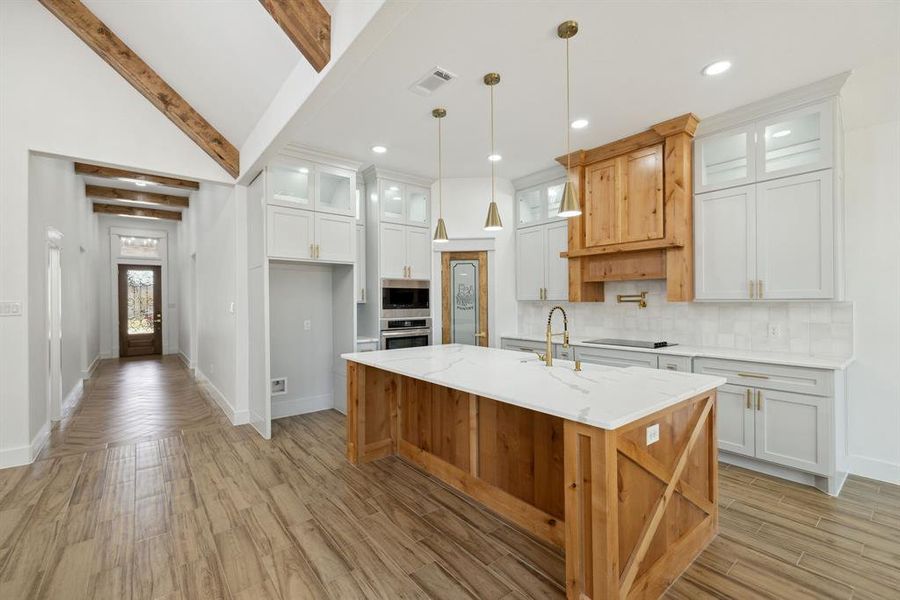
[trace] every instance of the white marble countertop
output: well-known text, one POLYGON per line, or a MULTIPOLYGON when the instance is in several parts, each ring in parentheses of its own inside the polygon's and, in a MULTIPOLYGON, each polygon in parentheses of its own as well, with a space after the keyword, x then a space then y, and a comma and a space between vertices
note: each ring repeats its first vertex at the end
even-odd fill
POLYGON ((725 378, 712 376, 635 367, 623 368, 584 364, 582 372, 574 372, 574 362, 555 359, 553 367, 546 367, 536 356, 530 357, 516 351, 452 344, 373 352, 341 354, 344 359, 514 405, 605 429, 615 429, 672 405, 725 384, 725 378))
MULTIPOLYGON (((726 359, 753 362, 834 370, 841 370, 847 368, 854 360, 853 356, 845 357, 821 355, 809 355, 786 353, 719 348, 682 345, 677 345, 653 349, 634 347, 587 343, 581 340, 570 336, 570 346, 577 346, 678 356, 726 359)), ((511 334, 500 336, 502 338, 544 342, 545 338, 541 336, 525 334, 511 334)), ((555 338, 554 344, 559 344, 559 338, 555 338)))

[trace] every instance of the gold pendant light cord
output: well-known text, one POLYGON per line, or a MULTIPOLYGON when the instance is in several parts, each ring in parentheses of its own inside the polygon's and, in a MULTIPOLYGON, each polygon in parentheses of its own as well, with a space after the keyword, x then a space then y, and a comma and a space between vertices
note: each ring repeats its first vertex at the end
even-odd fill
POLYGON ((439 177, 438 181, 439 187, 439 217, 442 218, 442 147, 441 122, 441 118, 438 118, 438 163, 439 177))
POLYGON ((566 38, 566 126, 567 138, 566 142, 567 170, 566 177, 568 181, 570 177, 570 161, 571 157, 570 146, 571 129, 570 116, 570 69, 569 46, 569 38, 566 38))
POLYGON ((491 182, 492 186, 491 193, 491 201, 495 202, 495 162, 492 157, 495 153, 494 142, 494 86, 490 85, 490 131, 491 153, 491 182))

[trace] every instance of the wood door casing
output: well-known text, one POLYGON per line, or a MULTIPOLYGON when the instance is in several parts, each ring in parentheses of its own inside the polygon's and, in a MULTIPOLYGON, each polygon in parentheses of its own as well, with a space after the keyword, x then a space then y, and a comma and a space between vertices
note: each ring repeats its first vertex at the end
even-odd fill
POLYGON ((119 356, 123 357, 162 354, 162 335, 161 266, 155 266, 119 264, 118 269, 118 304, 119 356), (153 333, 128 335, 128 327, 127 274, 129 270, 153 271, 153 333))
POLYGON ((479 264, 478 300, 479 306, 479 313, 478 320, 482 337, 476 339, 477 345, 489 347, 488 294, 488 278, 487 251, 468 251, 466 252, 443 252, 441 256, 442 267, 441 272, 442 294, 441 302, 442 310, 442 343, 447 344, 452 343, 451 336, 451 325, 450 264, 451 260, 477 260, 479 264))

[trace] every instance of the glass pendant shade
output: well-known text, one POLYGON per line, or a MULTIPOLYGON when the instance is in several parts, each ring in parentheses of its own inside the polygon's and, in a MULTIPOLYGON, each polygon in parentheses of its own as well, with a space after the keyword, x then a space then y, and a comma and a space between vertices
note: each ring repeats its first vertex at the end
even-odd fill
POLYGON ((567 180, 564 187, 563 196, 559 207, 558 214, 559 217, 567 218, 581 215, 582 213, 577 200, 573 184, 568 180, 567 180))
POLYGON ((433 240, 436 243, 445 243, 449 241, 449 240, 443 217, 439 218, 436 226, 434 235, 433 240))
POLYGON ((503 227, 498 207, 495 201, 492 201, 489 206, 488 214, 483 229, 486 231, 493 231, 502 230, 503 227))

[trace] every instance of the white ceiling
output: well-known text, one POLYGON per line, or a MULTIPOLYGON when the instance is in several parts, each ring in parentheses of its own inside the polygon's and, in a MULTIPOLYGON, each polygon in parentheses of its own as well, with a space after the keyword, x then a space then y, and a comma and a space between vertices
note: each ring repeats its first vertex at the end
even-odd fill
POLYGON ((898 3, 856 1, 834 2, 705 2, 701 1, 643 2, 516 2, 489 0, 479 2, 433 1, 419 3, 319 111, 302 113, 290 133, 293 141, 379 166, 436 177, 436 125, 430 113, 434 106, 446 106, 449 115, 444 120, 444 177, 488 176, 488 91, 480 79, 488 71, 499 71, 503 80, 496 88, 496 146, 503 159, 497 166, 498 177, 516 178, 553 165, 553 157, 565 153, 564 43, 555 36, 558 22, 575 18, 582 28, 572 42, 573 117, 589 118, 588 128, 573 132, 573 148, 593 147, 645 129, 654 123, 691 111, 701 118, 845 71, 887 52, 897 52, 898 3), (437 64, 460 77, 427 98, 408 91, 411 83, 437 64), (731 71, 715 79, 699 75, 704 65, 724 57, 735 63, 731 71), (374 144, 386 144, 389 153, 377 157, 369 149, 374 144))
POLYGON ((173 0, 149 2, 145 0, 84 0, 89 9, 101 20, 235 146, 241 146, 291 71, 302 61, 312 78, 315 72, 258 0, 173 0))

